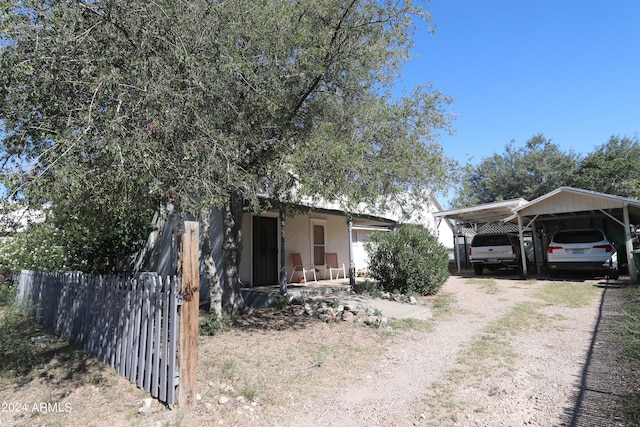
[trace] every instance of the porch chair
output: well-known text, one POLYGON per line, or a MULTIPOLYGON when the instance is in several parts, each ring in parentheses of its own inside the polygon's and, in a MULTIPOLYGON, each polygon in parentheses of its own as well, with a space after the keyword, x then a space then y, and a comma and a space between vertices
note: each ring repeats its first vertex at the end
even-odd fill
POLYGON ((305 266, 302 262, 301 255, 298 253, 293 253, 291 254, 293 265, 293 270, 289 280, 290 284, 296 272, 301 272, 303 276, 305 285, 307 282, 306 273, 313 273, 314 282, 317 282, 316 271, 314 266, 310 265, 305 266))
POLYGON ((341 270, 343 274, 343 279, 346 279, 346 270, 344 262, 339 266, 338 260, 337 253, 325 253, 326 264, 325 269, 329 271, 330 275, 330 279, 333 280, 332 273, 335 269, 337 271, 337 275, 336 279, 339 279, 339 274, 341 270))

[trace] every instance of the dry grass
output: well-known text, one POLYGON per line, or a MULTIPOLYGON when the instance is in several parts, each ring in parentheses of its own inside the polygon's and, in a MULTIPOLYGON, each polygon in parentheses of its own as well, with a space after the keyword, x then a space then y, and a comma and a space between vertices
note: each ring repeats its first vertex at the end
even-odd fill
POLYGON ((160 425, 208 425, 214 420, 225 420, 225 424, 240 425, 250 423, 261 424, 261 420, 279 414, 281 406, 291 407, 339 390, 350 382, 362 379, 377 358, 384 354, 389 344, 417 330, 428 331, 430 323, 419 321, 393 321, 393 328, 375 328, 344 322, 327 324, 314 317, 293 316, 284 311, 270 310, 255 310, 249 315, 235 319, 234 324, 218 335, 201 337, 199 344, 198 387, 199 398, 192 411, 170 410, 154 402, 155 414, 143 416, 137 413, 148 394, 118 375, 114 370, 60 339, 11 307, 0 306, 0 341, 3 351, 0 372, 0 402, 13 411, 0 414, 0 425, 30 426, 35 425, 69 426, 160 425), (36 409, 43 405, 49 409, 45 413, 36 409), (221 399, 229 399, 228 403, 220 404, 221 399))
POLYGON ((0 311, 0 344, 2 351, 0 358, 0 402, 3 406, 0 415, 0 425, 27 426, 38 425, 67 426, 135 425, 142 420, 137 419, 136 411, 147 394, 136 388, 109 368, 79 349, 59 338, 10 306, 1 306, 0 311))
POLYGON ((269 419, 284 407, 304 406, 308 402, 328 394, 338 393, 345 385, 363 378, 377 358, 384 354, 389 343, 402 336, 403 332, 427 327, 426 323, 396 322, 394 331, 384 328, 377 329, 359 324, 342 322, 329 324, 310 317, 290 317, 286 313, 267 309, 254 311, 251 317, 238 319, 231 329, 221 334, 201 338, 199 350, 201 363, 198 371, 202 401, 195 415, 203 420, 212 415, 211 411, 217 411, 217 416, 232 424, 259 423, 258 419, 269 419), (232 400, 226 405, 215 404, 226 396, 232 400), (256 317, 262 319, 256 323, 256 317))

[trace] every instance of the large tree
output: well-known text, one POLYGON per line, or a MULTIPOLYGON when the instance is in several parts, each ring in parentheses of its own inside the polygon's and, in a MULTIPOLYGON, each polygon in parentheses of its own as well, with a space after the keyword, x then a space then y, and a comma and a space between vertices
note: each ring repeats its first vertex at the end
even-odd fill
MULTIPOLYGON (((175 202, 183 212, 197 213, 211 206, 224 211, 224 293, 213 302, 233 311, 237 306, 242 213, 247 209, 260 209, 260 198, 266 193, 284 204, 297 201, 301 195, 339 197, 345 207, 405 190, 435 189, 445 178, 446 161, 433 141, 432 129, 450 125, 443 107, 449 100, 427 86, 394 103, 389 96, 395 76, 408 56, 415 19, 431 20, 429 14, 409 1, 337 0, 294 2, 280 0, 100 1, 72 1, 2 0, 3 26, 0 63, 0 115, 6 128, 1 151, 20 171, 5 178, 16 185, 13 195, 61 206, 88 203, 88 213, 111 215, 124 212, 143 212, 128 221, 140 229, 140 219, 160 202, 175 202)), ((217 276, 213 263, 208 262, 211 279, 217 276)))
POLYGON ((631 198, 640 199, 640 143, 637 137, 626 137, 612 136, 607 143, 601 145, 582 159, 576 172, 570 177, 569 184, 576 187, 631 198))
POLYGON ((456 200, 453 202, 458 206, 471 206, 475 204, 521 198, 532 200, 560 186, 567 185, 568 180, 575 172, 579 156, 572 152, 562 152, 557 144, 546 138, 542 134, 538 134, 527 141, 523 147, 516 147, 515 142, 511 141, 506 147, 503 154, 495 153, 490 157, 484 159, 476 166, 467 166, 467 172, 458 191, 456 200))

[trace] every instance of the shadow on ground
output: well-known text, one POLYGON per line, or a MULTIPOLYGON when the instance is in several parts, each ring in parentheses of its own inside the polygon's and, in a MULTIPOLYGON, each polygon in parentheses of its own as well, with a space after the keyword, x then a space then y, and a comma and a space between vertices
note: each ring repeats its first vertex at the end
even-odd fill
POLYGON ((577 394, 573 407, 566 408, 562 426, 626 426, 637 425, 638 415, 628 410, 638 405, 638 373, 639 363, 624 357, 624 345, 621 339, 624 313, 623 306, 625 300, 623 285, 601 281, 597 284, 603 288, 598 315, 590 344, 579 380, 577 394))

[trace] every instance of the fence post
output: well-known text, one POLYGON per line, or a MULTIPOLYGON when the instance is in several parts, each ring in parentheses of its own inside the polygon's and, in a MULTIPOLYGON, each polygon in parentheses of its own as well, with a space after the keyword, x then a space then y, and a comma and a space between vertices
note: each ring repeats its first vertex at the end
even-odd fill
POLYGON ((184 233, 181 237, 181 242, 178 253, 178 263, 179 273, 182 277, 180 290, 183 297, 181 309, 179 331, 179 346, 178 361, 179 367, 178 406, 186 408, 194 406, 196 391, 196 375, 198 344, 199 296, 199 223, 194 221, 184 221, 184 233))

